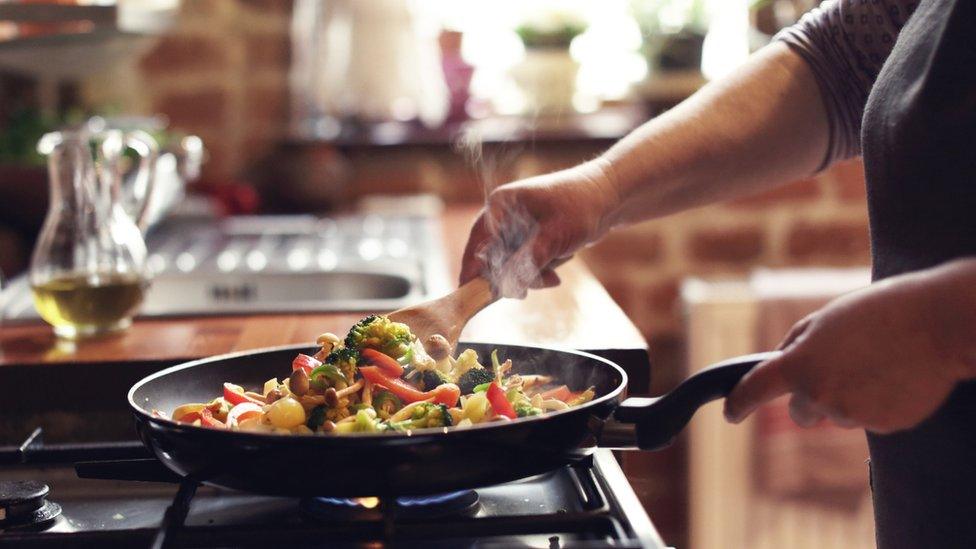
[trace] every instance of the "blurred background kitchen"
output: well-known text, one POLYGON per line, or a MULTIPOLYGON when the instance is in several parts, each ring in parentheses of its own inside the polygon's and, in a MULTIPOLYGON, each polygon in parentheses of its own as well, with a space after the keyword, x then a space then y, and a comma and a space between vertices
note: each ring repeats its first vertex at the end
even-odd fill
MULTIPOLYGON (((146 129, 173 158, 169 186, 158 215, 336 212, 369 195, 431 195, 448 204, 478 204, 493 185, 568 166, 595 155, 642 122, 683 99, 708 80, 735 70, 743 59, 814 5, 810 0, 429 1, 383 0, 121 0, 117 2, 0 2, 0 269, 7 280, 24 272, 46 209, 46 160, 35 151, 42 133, 98 115, 114 124, 146 129)), ((861 165, 852 161, 780 189, 727 204, 694 210, 613 234, 583 254, 587 264, 648 340, 653 364, 652 394, 666 391, 695 368, 726 356, 771 347, 791 323, 836 293, 865 284, 869 249, 861 165)), ((656 454, 627 454, 628 477, 666 540, 678 547, 837 547, 874 546, 862 435, 830 427, 800 430, 790 423, 784 406, 765 411, 745 428, 724 428, 716 405, 703 412, 675 447, 656 454)))

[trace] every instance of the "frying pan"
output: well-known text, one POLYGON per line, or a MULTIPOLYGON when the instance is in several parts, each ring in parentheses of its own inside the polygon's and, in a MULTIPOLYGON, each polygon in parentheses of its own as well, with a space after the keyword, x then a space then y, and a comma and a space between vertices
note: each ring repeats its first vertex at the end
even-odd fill
POLYGON ((613 362, 584 352, 509 345, 461 343, 458 348, 473 348, 483 357, 496 348, 501 358, 513 360, 513 373, 550 375, 575 391, 595 386, 596 398, 584 405, 544 415, 476 425, 462 429, 427 429, 401 434, 379 433, 342 436, 293 436, 218 430, 182 424, 152 416, 153 409, 169 412, 182 403, 211 401, 227 380, 251 388, 260 387, 267 379, 287 373, 297 352, 312 354, 318 349, 300 345, 222 355, 173 366, 142 379, 127 394, 141 440, 171 471, 207 484, 265 494, 289 496, 382 496, 431 494, 500 483, 535 475, 584 458, 596 446, 653 450, 668 445, 702 404, 725 396, 752 367, 771 356, 771 352, 731 359, 692 375, 671 392, 659 398, 632 398, 619 402, 628 380, 625 372, 613 362))

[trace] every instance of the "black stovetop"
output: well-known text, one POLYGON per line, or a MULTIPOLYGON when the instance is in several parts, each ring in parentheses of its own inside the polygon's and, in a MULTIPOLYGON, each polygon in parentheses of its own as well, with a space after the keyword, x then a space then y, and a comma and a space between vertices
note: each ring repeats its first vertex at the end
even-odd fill
MULTIPOLYGON (((61 506, 60 516, 36 526, 5 527, 0 519, 0 546, 33 547, 235 547, 468 547, 629 547, 652 548, 665 547, 622 472, 612 452, 600 449, 584 462, 520 481, 478 489, 462 497, 463 504, 452 509, 439 505, 428 510, 376 500, 327 502, 324 507, 315 501, 257 495, 185 483, 77 478, 75 462, 144 456, 137 445, 92 445, 0 449, 0 482, 35 480, 51 487, 46 500, 61 506)), ((154 462, 135 462, 138 467, 89 465, 79 469, 102 476, 153 478, 154 462)), ((166 480, 165 472, 154 476, 166 480)))

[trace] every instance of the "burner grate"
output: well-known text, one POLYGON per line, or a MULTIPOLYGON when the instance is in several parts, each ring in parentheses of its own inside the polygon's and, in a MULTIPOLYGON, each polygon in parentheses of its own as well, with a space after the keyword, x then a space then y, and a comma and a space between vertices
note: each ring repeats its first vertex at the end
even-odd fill
POLYGON ((421 498, 378 499, 294 498, 264 496, 208 487, 173 474, 136 443, 45 444, 39 430, 20 446, 0 448, 0 471, 0 482, 36 479, 47 482, 60 505, 37 506, 43 515, 64 508, 60 516, 41 525, 0 528, 0 547, 49 547, 60 549, 79 547, 226 547, 308 546, 311 540, 342 548, 389 544, 430 549, 461 547, 614 547, 655 548, 664 547, 610 452, 601 449, 577 464, 516 482, 421 498), (113 479, 103 485, 88 479, 113 479))

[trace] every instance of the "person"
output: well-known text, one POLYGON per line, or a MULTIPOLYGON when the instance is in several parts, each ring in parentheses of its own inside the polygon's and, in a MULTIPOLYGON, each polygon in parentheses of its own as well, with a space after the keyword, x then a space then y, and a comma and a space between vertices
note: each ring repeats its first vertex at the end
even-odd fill
POLYGON ((976 3, 969 0, 828 0, 751 57, 733 76, 710 83, 678 106, 643 125, 595 159, 569 169, 506 184, 492 191, 472 231, 465 251, 460 282, 484 275, 504 297, 524 297, 526 290, 559 284, 554 268, 614 228, 765 189, 812 174, 841 159, 862 154, 867 183, 874 284, 838 299, 796 324, 780 345, 782 356, 759 365, 742 380, 726 400, 726 416, 735 423, 779 395, 790 394, 790 414, 799 425, 810 426, 825 418, 839 425, 867 429, 878 547, 976 547, 976 377, 976 45, 971 28, 976 19, 976 3))

